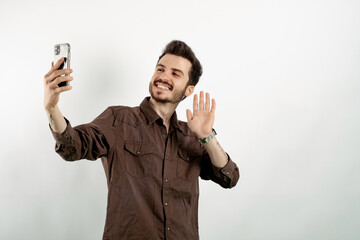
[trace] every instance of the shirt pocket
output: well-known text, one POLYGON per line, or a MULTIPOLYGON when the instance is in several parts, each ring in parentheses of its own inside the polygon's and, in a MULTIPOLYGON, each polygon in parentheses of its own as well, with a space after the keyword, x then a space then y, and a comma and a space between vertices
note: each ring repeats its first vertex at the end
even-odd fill
POLYGON ((155 176, 157 172, 157 168, 156 159, 154 153, 154 148, 155 150, 154 144, 150 143, 140 142, 132 142, 126 141, 124 144, 125 151, 125 155, 126 169, 127 173, 136 178, 141 178, 155 176))
POLYGON ((177 176, 182 179, 190 181, 194 181, 195 180, 199 177, 201 168, 200 164, 201 162, 202 155, 199 153, 190 148, 183 148, 178 150, 177 167, 177 176))

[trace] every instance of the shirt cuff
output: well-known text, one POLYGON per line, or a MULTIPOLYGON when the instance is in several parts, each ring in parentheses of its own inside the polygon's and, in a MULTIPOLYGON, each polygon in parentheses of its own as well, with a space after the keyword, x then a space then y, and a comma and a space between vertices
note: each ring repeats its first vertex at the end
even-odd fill
POLYGON ((225 176, 228 178, 230 178, 231 177, 233 172, 235 169, 235 164, 231 159, 229 155, 228 156, 228 161, 226 165, 222 168, 217 167, 213 165, 213 169, 216 176, 222 178, 225 176))
POLYGON ((72 128, 70 123, 64 116, 64 120, 65 120, 67 125, 66 128, 62 134, 53 131, 50 125, 49 126, 51 132, 56 142, 59 143, 63 144, 72 143, 72 137, 70 133, 72 128))

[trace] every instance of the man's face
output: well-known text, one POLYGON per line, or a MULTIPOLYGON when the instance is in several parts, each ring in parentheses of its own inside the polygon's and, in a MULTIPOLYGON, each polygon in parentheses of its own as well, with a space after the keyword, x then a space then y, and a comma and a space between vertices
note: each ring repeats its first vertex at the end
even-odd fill
POLYGON ((178 103, 182 100, 183 96, 188 96, 192 93, 194 86, 187 86, 189 79, 189 72, 191 69, 191 62, 184 58, 176 55, 166 54, 160 60, 157 65, 149 85, 149 89, 151 96, 155 101, 163 103, 178 103))

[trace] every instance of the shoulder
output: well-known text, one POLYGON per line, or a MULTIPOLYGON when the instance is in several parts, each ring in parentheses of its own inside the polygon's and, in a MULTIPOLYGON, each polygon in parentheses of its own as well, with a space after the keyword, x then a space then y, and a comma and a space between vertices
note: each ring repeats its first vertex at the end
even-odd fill
POLYGON ((133 107, 118 105, 116 106, 110 106, 104 111, 110 111, 113 116, 115 122, 120 123, 122 122, 127 123, 133 125, 137 125, 135 124, 139 121, 140 113, 140 108, 139 106, 133 107))
POLYGON ((109 111, 113 112, 114 115, 128 113, 134 113, 138 111, 139 109, 138 105, 137 107, 133 107, 120 105, 115 105, 117 106, 110 106, 104 111, 109 111))

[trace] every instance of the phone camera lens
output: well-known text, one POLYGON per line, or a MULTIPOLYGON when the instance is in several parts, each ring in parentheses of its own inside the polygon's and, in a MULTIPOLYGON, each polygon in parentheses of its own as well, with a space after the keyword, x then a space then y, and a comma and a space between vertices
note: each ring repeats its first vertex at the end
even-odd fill
POLYGON ((58 55, 60 51, 59 50, 60 47, 59 46, 55 46, 54 49, 55 55, 58 55))

